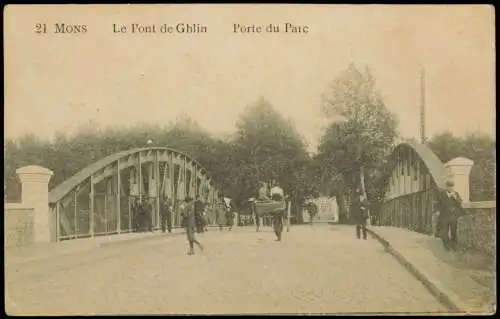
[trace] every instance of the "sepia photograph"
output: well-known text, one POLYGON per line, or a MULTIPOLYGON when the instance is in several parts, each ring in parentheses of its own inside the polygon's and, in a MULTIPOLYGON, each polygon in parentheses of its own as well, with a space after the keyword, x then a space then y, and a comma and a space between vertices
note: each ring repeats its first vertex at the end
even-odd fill
POLYGON ((4 252, 5 312, 13 316, 184 315, 439 315, 491 315, 496 313, 496 155, 495 10, 489 5, 192 4, 10 5, 4 6, 4 252))

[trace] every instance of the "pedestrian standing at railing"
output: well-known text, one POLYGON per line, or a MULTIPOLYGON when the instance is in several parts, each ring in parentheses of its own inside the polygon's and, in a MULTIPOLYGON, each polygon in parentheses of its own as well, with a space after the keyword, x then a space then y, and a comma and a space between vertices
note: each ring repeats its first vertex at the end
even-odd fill
POLYGON ((160 214, 161 228, 163 233, 165 233, 167 228, 169 233, 171 233, 171 224, 170 207, 171 205, 170 200, 167 195, 162 201, 160 207, 160 214))
POLYGON ((152 204, 150 199, 146 197, 144 197, 142 205, 143 205, 143 218, 147 226, 147 228, 149 232, 153 232, 152 212, 152 204))
POLYGON ((455 250, 458 248, 457 238, 458 218, 466 214, 462 206, 462 200, 459 194, 454 189, 454 185, 453 181, 446 181, 445 185, 446 189, 439 191, 437 199, 437 207, 439 212, 438 223, 440 231, 440 237, 441 237, 446 250, 452 249, 455 250))
POLYGON ((133 231, 138 232, 139 232, 141 224, 142 207, 141 206, 140 199, 141 198, 137 197, 133 199, 132 208, 132 217, 133 215, 132 221, 133 225, 132 226, 133 231))

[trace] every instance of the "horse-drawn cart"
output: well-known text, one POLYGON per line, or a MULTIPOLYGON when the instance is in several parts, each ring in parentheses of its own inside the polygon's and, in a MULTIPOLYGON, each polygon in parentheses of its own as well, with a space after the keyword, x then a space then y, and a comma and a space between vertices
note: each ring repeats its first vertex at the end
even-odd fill
POLYGON ((254 202, 255 206, 255 214, 258 216, 263 216, 272 214, 283 213, 286 209, 286 202, 284 201, 272 201, 274 200, 258 201, 258 200, 254 202))

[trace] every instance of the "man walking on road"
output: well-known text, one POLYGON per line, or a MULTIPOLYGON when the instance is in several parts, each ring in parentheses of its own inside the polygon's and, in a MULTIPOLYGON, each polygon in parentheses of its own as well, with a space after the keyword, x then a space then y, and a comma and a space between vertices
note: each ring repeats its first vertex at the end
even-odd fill
POLYGON ((231 231, 234 224, 234 213, 231 208, 232 207, 227 207, 226 210, 225 216, 227 224, 229 231, 231 231))
POLYGON ((193 201, 190 197, 186 198, 186 203, 184 213, 186 221, 185 225, 185 229, 189 245, 189 250, 188 255, 194 255, 194 243, 203 251, 203 245, 196 240, 195 235, 196 223, 194 207, 193 201))
POLYGON ((446 250, 452 249, 457 250, 457 228, 458 218, 464 215, 465 212, 462 206, 462 200, 458 193, 454 189, 454 185, 453 181, 447 181, 445 184, 446 188, 445 190, 441 190, 438 195, 438 200, 437 207, 439 212, 438 223, 440 230, 443 243, 446 250))
POLYGON ((201 201, 200 196, 197 196, 195 203, 194 201, 194 205, 196 224, 196 229, 197 233, 203 233, 204 231, 204 224, 203 217, 204 207, 204 203, 201 201))
POLYGON ((284 211, 280 211, 272 214, 272 217, 273 229, 277 238, 276 241, 281 241, 282 237, 283 230, 284 226, 283 225, 284 211))

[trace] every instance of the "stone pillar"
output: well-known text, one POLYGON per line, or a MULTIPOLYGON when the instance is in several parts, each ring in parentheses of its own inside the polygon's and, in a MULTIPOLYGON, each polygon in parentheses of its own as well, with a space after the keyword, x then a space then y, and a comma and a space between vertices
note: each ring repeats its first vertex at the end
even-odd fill
POLYGON ((53 173, 51 170, 38 166, 32 165, 17 169, 16 172, 19 177, 22 184, 22 198, 21 200, 23 205, 34 209, 34 236, 35 242, 51 242, 51 223, 56 221, 52 218, 49 206, 49 196, 48 185, 53 173))
POLYGON ((455 189, 459 194, 464 202, 470 202, 470 192, 469 177, 471 169, 473 165, 473 161, 463 157, 459 157, 451 160, 447 163, 445 165, 448 174, 448 178, 454 181, 455 189))

